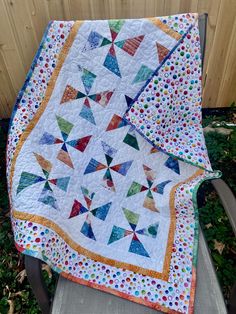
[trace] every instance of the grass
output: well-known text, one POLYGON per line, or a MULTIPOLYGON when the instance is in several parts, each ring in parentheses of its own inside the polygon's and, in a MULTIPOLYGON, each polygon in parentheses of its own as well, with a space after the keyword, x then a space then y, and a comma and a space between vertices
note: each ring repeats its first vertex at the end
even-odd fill
MULTIPOLYGON (((236 239, 233 233, 231 226, 223 208, 217 195, 210 183, 205 183, 202 188, 201 191, 205 193, 204 207, 199 208, 199 215, 202 228, 210 249, 212 258, 226 303, 228 302, 233 284, 236 282, 236 239)), ((225 133, 218 133, 216 127, 215 131, 208 132, 205 134, 206 144, 213 169, 218 169, 222 171, 222 179, 228 184, 236 196, 236 174, 234 170, 235 168, 236 156, 236 128, 232 127, 229 134, 225 133)), ((207 116, 203 121, 203 126, 207 126, 213 121, 221 122, 226 121, 236 124, 236 111, 232 109, 228 114, 217 116, 207 116)), ((227 131, 227 128, 222 131, 227 131)))
MULTIPOLYGON (((0 121, 0 314, 36 314, 41 313, 39 309, 25 275, 24 266, 22 256, 15 250, 9 215, 9 210, 5 174, 5 153, 7 130, 7 121, 0 121)), ((226 302, 228 301, 232 285, 236 282, 236 241, 230 225, 223 208, 216 194, 209 183, 205 183, 201 189, 205 194, 203 201, 203 206, 199 209, 200 221, 211 252, 212 257, 226 302)), ((236 194, 236 179, 232 169, 235 169, 236 151, 236 130, 233 128, 230 134, 223 134, 215 132, 206 133, 206 142, 208 149, 210 158, 214 169, 220 169, 223 173, 223 178, 230 186, 236 194)), ((50 291, 54 291, 57 274, 53 273, 51 278, 50 269, 44 270, 44 276, 50 291)), ((232 115, 227 115, 221 116, 211 116, 205 117, 204 122, 205 126, 216 120, 221 121, 223 120, 232 122, 235 117, 232 115)))

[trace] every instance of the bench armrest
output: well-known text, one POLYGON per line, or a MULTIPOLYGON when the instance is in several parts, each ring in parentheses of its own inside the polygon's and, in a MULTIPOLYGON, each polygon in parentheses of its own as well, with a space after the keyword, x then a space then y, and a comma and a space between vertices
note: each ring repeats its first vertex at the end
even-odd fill
POLYGON ((233 230, 236 237, 236 201, 235 197, 233 193, 226 183, 221 179, 215 179, 211 181, 211 182, 217 192, 228 217, 233 230))
MULTIPOLYGON (((221 179, 215 179, 211 181, 211 182, 218 194, 226 213, 228 217, 234 233, 236 237, 236 199, 233 193, 227 184, 221 179)), ((233 314, 236 313, 236 283, 235 283, 232 289, 230 298, 229 303, 229 314, 233 314)))

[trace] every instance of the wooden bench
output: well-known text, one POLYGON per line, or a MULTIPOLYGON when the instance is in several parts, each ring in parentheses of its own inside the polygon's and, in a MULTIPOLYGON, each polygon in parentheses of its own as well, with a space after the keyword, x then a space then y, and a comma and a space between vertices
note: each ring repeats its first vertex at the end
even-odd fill
MULTIPOLYGON (((28 278, 43 314, 112 314, 152 314, 160 312, 115 296, 84 286, 78 284, 68 280, 60 276, 57 284, 56 291, 53 301, 50 298, 43 282, 41 267, 42 262, 35 258, 29 256, 25 256, 25 265, 28 278)), ((227 311, 221 291, 211 259, 206 242, 200 229, 197 271, 197 284, 195 304, 195 314, 225 314, 227 311)), ((234 231, 236 234, 236 201, 231 191, 225 183, 220 179, 211 181, 219 195, 223 205, 228 215, 234 231)), ((206 27, 207 15, 205 14, 199 17, 199 24, 201 43, 202 57, 204 56, 206 27)), ((236 309, 233 296, 230 309, 230 313, 236 313, 236 309)))

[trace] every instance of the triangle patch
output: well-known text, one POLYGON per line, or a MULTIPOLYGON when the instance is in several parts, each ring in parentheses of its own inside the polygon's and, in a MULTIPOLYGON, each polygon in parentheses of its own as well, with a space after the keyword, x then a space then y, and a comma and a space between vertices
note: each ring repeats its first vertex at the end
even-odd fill
POLYGON ((160 64, 166 56, 167 56, 170 51, 165 47, 159 43, 156 43, 157 50, 159 61, 160 64))

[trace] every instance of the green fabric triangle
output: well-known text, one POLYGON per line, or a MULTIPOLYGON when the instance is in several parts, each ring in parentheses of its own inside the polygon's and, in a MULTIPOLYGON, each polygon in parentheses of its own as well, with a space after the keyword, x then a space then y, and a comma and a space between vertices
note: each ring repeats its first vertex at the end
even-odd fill
POLYGON ((106 45, 111 44, 111 41, 106 38, 104 38, 101 44, 101 46, 105 46, 106 45))
POLYGON ((124 24, 125 22, 125 20, 109 20, 109 26, 111 30, 117 33, 119 33, 119 32, 124 24))
POLYGON ((56 116, 57 122, 59 127, 62 132, 68 135, 69 135, 69 134, 71 131, 73 127, 73 124, 59 116, 56 116))

